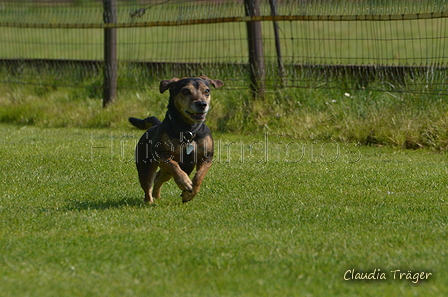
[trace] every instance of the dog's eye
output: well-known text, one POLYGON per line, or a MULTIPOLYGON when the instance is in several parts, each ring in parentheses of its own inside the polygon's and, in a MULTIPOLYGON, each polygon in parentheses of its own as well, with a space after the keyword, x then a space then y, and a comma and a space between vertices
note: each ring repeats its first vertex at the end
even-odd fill
POLYGON ((182 89, 181 93, 182 91, 182 94, 187 95, 191 94, 190 93, 190 90, 188 89, 182 89))
POLYGON ((204 93, 205 93, 205 94, 207 97, 210 93, 210 89, 206 89, 204 93))

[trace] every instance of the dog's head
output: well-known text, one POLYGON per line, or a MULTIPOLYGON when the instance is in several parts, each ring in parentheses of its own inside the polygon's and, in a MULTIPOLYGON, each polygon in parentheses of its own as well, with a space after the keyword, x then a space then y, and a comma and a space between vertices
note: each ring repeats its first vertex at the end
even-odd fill
POLYGON ((170 93, 170 105, 177 109, 185 122, 190 124, 202 122, 205 120, 210 107, 211 94, 210 86, 217 88, 222 86, 224 83, 220 80, 216 80, 210 79, 204 75, 203 76, 194 78, 181 78, 183 79, 174 78, 167 80, 162 80, 160 83, 160 92, 162 93, 169 89, 170 93))

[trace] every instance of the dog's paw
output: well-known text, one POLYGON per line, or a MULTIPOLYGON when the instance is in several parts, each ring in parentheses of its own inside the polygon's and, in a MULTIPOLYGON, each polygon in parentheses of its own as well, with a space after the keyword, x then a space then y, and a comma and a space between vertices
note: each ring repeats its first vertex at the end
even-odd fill
POLYGON ((153 197, 148 195, 146 195, 144 201, 145 203, 150 205, 154 205, 155 202, 154 201, 153 197))
POLYGON ((190 192, 190 194, 193 190, 193 183, 187 175, 185 175, 185 176, 176 180, 175 180, 177 184, 182 191, 190 192))
POLYGON ((194 198, 196 194, 196 193, 193 192, 183 191, 181 195, 182 199, 183 204, 184 203, 188 202, 194 198))

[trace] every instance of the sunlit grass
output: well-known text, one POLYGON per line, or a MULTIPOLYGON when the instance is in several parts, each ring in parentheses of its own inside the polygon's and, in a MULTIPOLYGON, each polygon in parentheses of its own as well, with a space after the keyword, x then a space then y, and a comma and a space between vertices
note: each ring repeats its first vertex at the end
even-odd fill
POLYGON ((133 162, 134 146, 141 132, 130 128, 110 129, 44 128, 28 126, 1 125, 0 157, 1 172, 0 223, 2 294, 10 296, 139 296, 146 295, 169 296, 366 296, 389 295, 446 296, 446 227, 447 162, 445 155, 422 150, 414 151, 340 144, 328 142, 300 141, 284 136, 257 134, 247 136, 215 133, 216 147, 216 160, 205 180, 199 195, 190 203, 182 205, 179 188, 172 182, 167 183, 156 207, 145 206, 133 162), (346 281, 343 274, 350 269, 369 272, 378 269, 387 273, 387 281, 346 281), (397 270, 418 272, 431 272, 434 276, 415 285, 409 280, 394 280, 390 271, 397 270), (295 151, 286 156, 286 146, 295 151), (241 146, 246 157, 241 159, 241 146))

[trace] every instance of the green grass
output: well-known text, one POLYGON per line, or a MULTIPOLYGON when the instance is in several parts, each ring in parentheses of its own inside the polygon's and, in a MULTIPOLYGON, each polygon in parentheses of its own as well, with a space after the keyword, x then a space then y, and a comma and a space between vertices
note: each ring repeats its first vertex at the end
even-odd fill
POLYGON ((144 206, 133 162, 133 147, 141 132, 129 128, 109 129, 49 128, 3 124, 0 155, 2 193, 0 197, 0 242, 2 249, 0 256, 1 296, 400 296, 446 296, 447 260, 447 160, 445 155, 424 150, 398 150, 393 148, 357 146, 351 143, 301 141, 273 134, 267 134, 268 154, 265 149, 266 136, 261 134, 244 135, 215 133, 217 157, 198 196, 190 203, 182 205, 179 191, 173 182, 166 184, 156 207, 144 206), (368 272, 379 269, 387 274, 386 281, 344 281, 344 273, 350 269, 368 272), (394 280, 390 270, 424 271, 433 273, 429 280, 413 284, 408 280, 394 280))
MULTIPOLYGON (((448 147, 448 103, 443 96, 406 94, 359 90, 346 93, 340 90, 283 89, 267 93, 266 98, 254 101, 248 91, 235 90, 225 86, 213 91, 212 108, 207 120, 208 125, 216 132, 230 132, 248 134, 268 132, 277 135, 288 135, 304 141, 327 141, 350 142, 381 146, 386 145, 404 148, 429 148, 444 152, 448 147)), ((0 96, 0 122, 43 127, 112 128, 130 126, 126 119, 131 116, 142 117, 150 116, 164 117, 168 100, 166 94, 160 94, 157 90, 157 82, 154 78, 147 88, 134 91, 122 90, 118 93, 118 101, 106 109, 102 108, 100 88, 95 88, 94 84, 83 89, 73 88, 51 88, 39 86, 32 87, 28 86, 23 87, 3 86, 0 96)))

